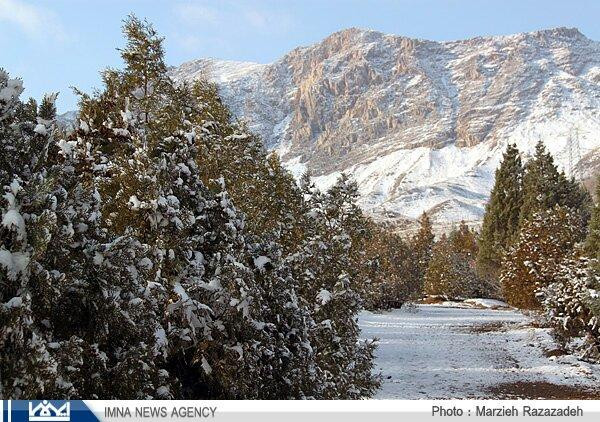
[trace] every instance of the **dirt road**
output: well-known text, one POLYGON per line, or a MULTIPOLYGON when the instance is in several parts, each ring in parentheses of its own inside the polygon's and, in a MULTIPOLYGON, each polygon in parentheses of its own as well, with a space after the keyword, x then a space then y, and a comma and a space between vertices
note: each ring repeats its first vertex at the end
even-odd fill
POLYGON ((529 318, 514 310, 472 309, 434 305, 420 305, 411 308, 376 314, 368 312, 362 313, 359 319, 364 338, 379 338, 379 347, 377 353, 377 371, 382 373, 383 379, 382 387, 375 398, 414 399, 470 398, 553 398, 557 399, 578 398, 600 398, 600 366, 582 362, 569 355, 561 355, 547 329, 533 327, 529 318))

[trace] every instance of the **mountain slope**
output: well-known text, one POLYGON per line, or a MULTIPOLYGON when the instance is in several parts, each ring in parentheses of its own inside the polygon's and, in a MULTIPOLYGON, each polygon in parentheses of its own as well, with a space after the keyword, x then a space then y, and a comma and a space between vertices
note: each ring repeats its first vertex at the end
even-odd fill
POLYGON ((202 59, 186 63, 172 70, 173 77, 180 81, 206 76, 218 83, 223 97, 235 116, 245 119, 252 130, 261 135, 267 147, 278 152, 289 169, 296 174, 309 170, 319 185, 327 188, 342 171, 352 174, 359 184, 362 206, 379 218, 416 218, 423 211, 430 211, 439 222, 480 219, 493 181, 493 174, 507 142, 516 142, 525 155, 531 152, 536 141, 542 139, 566 171, 587 178, 600 164, 600 44, 587 38, 576 29, 558 28, 529 33, 446 42, 413 39, 366 30, 350 29, 335 33, 314 46, 297 48, 270 65, 202 59))

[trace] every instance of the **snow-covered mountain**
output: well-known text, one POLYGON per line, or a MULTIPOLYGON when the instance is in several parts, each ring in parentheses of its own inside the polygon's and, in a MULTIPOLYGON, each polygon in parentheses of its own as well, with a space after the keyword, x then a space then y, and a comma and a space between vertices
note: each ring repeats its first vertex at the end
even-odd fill
POLYGON ((251 129, 262 136, 267 147, 278 152, 289 169, 296 174, 309 170, 321 187, 328 187, 342 171, 350 173, 359 184, 362 207, 380 218, 395 219, 414 218, 427 209, 439 223, 480 219, 493 181, 494 171, 508 142, 515 142, 526 155, 532 152, 537 139, 542 139, 565 171, 588 178, 600 165, 600 43, 588 39, 576 29, 559 28, 507 36, 481 37, 461 41, 441 42, 414 39, 367 30, 349 29, 335 33, 313 46, 297 48, 270 65, 205 59, 188 62, 172 70, 174 78, 181 81, 206 76, 218 83, 223 97, 236 117, 246 119, 251 129))
POLYGON ((56 122, 59 127, 63 129, 68 131, 74 129, 78 116, 78 111, 68 111, 63 113, 56 116, 56 122))

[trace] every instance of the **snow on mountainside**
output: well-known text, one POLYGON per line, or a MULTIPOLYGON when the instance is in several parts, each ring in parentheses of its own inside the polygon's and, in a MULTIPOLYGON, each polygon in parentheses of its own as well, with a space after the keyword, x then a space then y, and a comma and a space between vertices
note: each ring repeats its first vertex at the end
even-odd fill
POLYGON ((430 211, 439 223, 481 219, 496 168, 507 142, 515 142, 526 155, 531 153, 538 139, 542 139, 564 170, 590 177, 600 165, 600 43, 588 39, 576 29, 559 28, 507 36, 481 37, 462 41, 440 42, 413 39, 366 30, 350 29, 335 33, 318 44, 297 48, 270 65, 205 59, 185 63, 171 71, 174 78, 181 81, 206 76, 218 83, 223 97, 235 116, 247 120, 251 129, 262 136, 268 148, 280 154, 287 168, 297 175, 308 169, 322 188, 329 186, 342 171, 351 174, 359 183, 362 207, 378 217, 392 219, 415 218, 423 211, 430 211), (568 147, 568 138, 579 141, 579 150, 568 147), (576 162, 576 169, 569 168, 569 162, 576 162))

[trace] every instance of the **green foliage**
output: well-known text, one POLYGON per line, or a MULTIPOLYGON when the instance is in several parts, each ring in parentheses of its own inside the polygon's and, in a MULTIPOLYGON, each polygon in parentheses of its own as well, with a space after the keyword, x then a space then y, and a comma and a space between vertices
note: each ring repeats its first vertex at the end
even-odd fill
POLYGON ((490 195, 490 200, 486 206, 479 243, 479 252, 477 258, 477 269, 480 276, 484 278, 497 279, 502 255, 512 243, 518 231, 523 199, 522 194, 522 188, 523 168, 519 152, 515 145, 509 144, 505 152, 501 163, 495 174, 495 183, 490 195))
POLYGON ((425 293, 429 295, 443 296, 452 299, 472 297, 497 297, 498 293, 496 286, 487 280, 479 278, 475 270, 475 260, 478 250, 476 234, 462 221, 458 228, 454 229, 448 237, 444 236, 434 245, 431 259, 425 277, 425 293))
POLYGON ((535 213, 530 220, 526 221, 524 226, 521 230, 516 244, 511 248, 504 258, 502 265, 501 278, 503 296, 508 303, 519 308, 530 309, 536 309, 541 306, 535 292, 554 281, 562 260, 571 253, 576 243, 581 241, 585 234, 581 227, 580 217, 568 208, 556 206, 552 209, 535 213))
POLYGON ((56 109, 55 102, 58 94, 45 95, 39 107, 38 114, 39 118, 48 121, 53 121, 56 116, 56 109))
MULTIPOLYGON (((126 68, 103 72, 104 89, 91 95, 81 93, 79 121, 67 138, 56 141, 54 95, 45 97, 41 105, 20 102, 21 83, 0 72, 0 183, 3 188, 0 257, 0 323, 0 391, 10 398, 30 398, 42 395, 95 398, 361 398, 373 395, 379 380, 372 375, 374 343, 360 341, 356 315, 363 305, 369 273, 365 259, 370 223, 356 205, 357 186, 344 176, 325 194, 306 183, 300 189, 274 156, 267 156, 259 140, 240 124, 229 122, 229 113, 218 97, 215 86, 205 81, 179 87, 168 77, 161 40, 151 25, 132 16, 123 23, 127 44, 121 51, 126 68)), ((386 270, 398 268, 388 262, 386 270)))
POLYGON ((0 203, 0 315, 0 391, 3 397, 20 398, 37 396, 41 393, 60 395, 69 392, 68 386, 59 384, 59 377, 54 369, 57 365, 57 358, 48 346, 50 338, 44 325, 34 317, 34 313, 47 310, 49 305, 48 301, 38 302, 43 291, 53 294, 51 283, 61 276, 50 274, 47 267, 53 257, 49 245, 49 237, 60 229, 57 223, 57 208, 62 204, 58 202, 58 186, 52 181, 58 172, 53 166, 46 166, 47 152, 53 141, 45 125, 36 130, 34 103, 22 105, 18 99, 23 89, 20 80, 9 78, 8 74, 0 69, 0 184, 2 191, 0 203))
POLYGON ((526 163, 523 179, 523 202, 520 215, 520 222, 521 228, 534 213, 549 210, 557 206, 567 207, 578 214, 583 228, 589 219, 591 204, 591 198, 588 192, 579 184, 573 180, 568 180, 564 174, 558 171, 551 154, 545 150, 544 144, 540 141, 536 146, 534 157, 526 163))
POLYGON ((372 375, 374 343, 359 341, 359 329, 354 315, 362 308, 361 290, 366 286, 356 259, 361 259, 362 253, 352 245, 364 234, 365 218, 355 203, 358 187, 343 174, 335 185, 325 193, 321 193, 305 177, 301 186, 306 202, 307 225, 304 238, 298 251, 288 258, 299 285, 299 294, 308 303, 316 325, 311 334, 311 343, 315 349, 317 378, 323 381, 318 387, 318 396, 329 399, 368 397, 376 391, 379 383, 377 378, 372 375))
POLYGON ((422 294, 422 276, 419 261, 422 256, 388 226, 372 223, 368 226, 367 235, 364 240, 362 249, 366 252, 364 258, 367 265, 362 265, 367 283, 363 289, 362 295, 365 300, 365 307, 371 310, 400 308, 410 300, 418 299, 422 294))
POLYGON ((413 237, 410 242, 410 248, 414 251, 415 257, 413 261, 416 272, 416 279, 419 280, 419 285, 418 289, 421 293, 423 289, 423 281, 432 256, 432 251, 434 243, 435 237, 432 231, 432 225, 429 217, 425 211, 419 218, 419 230, 413 237))
POLYGON ((539 293, 547 316, 555 331, 557 337, 565 348, 579 354, 582 358, 596 362, 600 362, 600 298, 598 293, 600 289, 600 277, 597 263, 585 257, 568 256, 561 264, 556 273, 554 282, 541 289, 539 293))
POLYGON ((559 172, 551 156, 541 141, 537 143, 534 157, 522 167, 519 153, 514 145, 509 145, 496 175, 496 180, 484 217, 477 264, 479 275, 493 282, 500 276, 505 299, 513 305, 528 308, 537 308, 539 304, 535 296, 536 289, 549 283, 557 263, 584 235, 591 208, 591 197, 583 186, 559 172), (553 232, 543 225, 543 218, 549 218, 551 224, 555 224, 553 232), (561 227, 563 224, 576 226, 561 227))
MULTIPOLYGON (((586 239, 585 248, 586 254, 591 258, 598 260, 600 260, 600 203, 598 203, 593 207, 592 215, 590 220, 589 225, 588 235, 586 239)), ((600 182, 597 186, 596 195, 597 200, 600 200, 600 182)), ((600 175, 599 178, 600 181, 600 175)))

